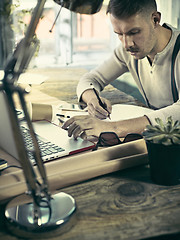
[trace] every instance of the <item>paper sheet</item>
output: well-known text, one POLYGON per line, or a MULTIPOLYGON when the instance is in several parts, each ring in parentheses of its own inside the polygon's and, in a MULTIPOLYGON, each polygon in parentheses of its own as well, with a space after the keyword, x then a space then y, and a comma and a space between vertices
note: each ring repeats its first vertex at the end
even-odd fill
POLYGON ((112 112, 110 116, 111 117, 111 121, 115 121, 120 120, 130 119, 143 116, 147 113, 154 111, 154 110, 139 106, 134 105, 122 104, 116 104, 112 106, 112 112))
MULTIPOLYGON (((116 104, 112 106, 112 112, 110 115, 111 120, 107 119, 104 120, 107 121, 114 121, 130 119, 143 116, 147 113, 154 111, 154 110, 147 108, 139 106, 134 105, 122 104, 116 104)), ((77 111, 62 111, 62 115, 64 113, 69 117, 67 118, 79 115, 87 115, 88 113, 89 112, 77 111)))

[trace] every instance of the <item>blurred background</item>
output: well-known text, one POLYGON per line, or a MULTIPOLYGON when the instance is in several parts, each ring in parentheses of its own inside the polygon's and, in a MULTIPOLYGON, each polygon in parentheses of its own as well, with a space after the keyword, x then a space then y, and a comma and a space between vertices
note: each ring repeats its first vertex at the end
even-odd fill
MULTIPOLYGON (((106 9, 107 1, 104 1, 104 4, 101 10, 98 14, 90 15, 84 15, 71 12, 63 7, 59 17, 51 33, 50 30, 51 28, 60 8, 61 7, 51 0, 47 0, 45 6, 42 19, 40 21, 36 32, 40 42, 40 48, 32 62, 30 67, 46 67, 74 64, 83 64, 86 59, 94 65, 97 60, 98 54, 104 55, 107 55, 113 45, 114 37, 108 18, 106 15, 106 9), (97 54, 95 57, 93 52, 97 54)), ((1 33, 1 38, 5 37, 1 49, 1 69, 3 64, 3 57, 6 57, 14 46, 19 42, 22 37, 29 22, 32 9, 36 4, 37 0, 1 0, 1 27, 5 28, 1 33), (4 15, 5 11, 7 12, 7 16, 4 15), (3 51, 7 51, 7 53, 3 53, 3 51)))
MULTIPOLYGON (((119 42, 116 36, 113 32, 106 11, 108 0, 105 0, 100 12, 93 15, 86 15, 73 13, 68 10, 63 8, 59 17, 51 33, 49 31, 51 28, 60 8, 61 7, 51 0, 47 0, 45 6, 42 19, 40 21, 36 32, 40 41, 40 46, 39 50, 31 63, 31 67, 55 67, 72 64, 75 65, 82 65, 86 64, 95 66, 111 53, 113 49, 119 42)), ((1 0, 0 3, 1 14, 0 19, 1 38, 0 55, 0 64, 2 70, 3 64, 6 58, 22 37, 29 22, 31 12, 37 1, 35 0, 1 0)), ((180 28, 180 0, 157 0, 158 10, 162 12, 162 23, 167 22, 175 27, 180 28)))

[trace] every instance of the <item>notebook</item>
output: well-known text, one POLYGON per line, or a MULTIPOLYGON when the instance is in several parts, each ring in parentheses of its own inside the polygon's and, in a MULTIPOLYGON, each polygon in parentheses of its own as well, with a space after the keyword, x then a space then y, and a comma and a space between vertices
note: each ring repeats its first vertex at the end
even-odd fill
MULTIPOLYGON (((47 148, 53 153, 46 156, 42 156, 43 161, 47 161, 56 159, 60 157, 70 155, 91 149, 95 144, 87 140, 83 140, 79 137, 76 141, 72 136, 72 138, 68 137, 67 131, 62 129, 62 128, 47 121, 38 121, 33 123, 34 130, 37 135, 38 141, 44 141, 45 145, 50 144, 52 146, 47 148), (54 153, 53 147, 61 150, 58 153, 54 153)), ((12 128, 9 115, 7 104, 7 98, 6 94, 2 91, 0 91, 0 110, 1 114, 0 121, 0 148, 4 149, 8 153, 14 157, 18 160, 19 159, 12 128)), ((21 121, 20 122, 21 127, 27 128, 25 122, 21 121)), ((32 158, 33 165, 35 163, 32 158)), ((41 147, 39 143, 40 150, 41 152, 41 147)))
MULTIPOLYGON (((143 116, 154 111, 153 109, 150 109, 146 107, 136 106, 137 105, 121 104, 116 104, 112 106, 112 112, 110 116, 111 117, 111 121, 114 121, 123 120, 135 118, 143 116)), ((106 122, 108 120, 107 118, 106 122)))

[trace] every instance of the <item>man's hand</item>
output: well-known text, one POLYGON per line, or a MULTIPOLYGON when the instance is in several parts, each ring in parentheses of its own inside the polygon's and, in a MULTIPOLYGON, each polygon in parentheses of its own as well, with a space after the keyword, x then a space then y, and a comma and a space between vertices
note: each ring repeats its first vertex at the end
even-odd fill
POLYGON ((101 119, 105 119, 110 115, 112 111, 112 107, 110 102, 106 99, 105 98, 101 98, 101 101, 105 104, 106 108, 107 109, 102 108, 99 104, 99 102, 97 98, 98 97, 94 97, 87 103, 87 107, 89 114, 97 118, 101 119))
POLYGON ((66 121, 63 125, 62 128, 67 130, 68 131, 68 135, 69 137, 73 136, 76 140, 78 136, 84 139, 88 139, 91 137, 99 137, 100 133, 109 131, 110 132, 116 132, 116 134, 120 137, 124 137, 129 133, 139 133, 141 134, 149 123, 149 121, 146 116, 130 119, 119 121, 103 121, 94 117, 90 115, 81 115, 79 116, 75 116, 66 121))
POLYGON ((100 106, 99 101, 96 95, 93 90, 89 89, 84 92, 82 96, 83 101, 86 102, 88 111, 91 116, 101 119, 105 119, 110 115, 112 111, 112 107, 110 101, 104 98, 100 97, 103 104, 104 103, 106 107, 106 109, 100 106))
POLYGON ((100 120, 89 115, 83 116, 85 115, 81 115, 79 116, 75 116, 66 121, 63 125, 62 128, 68 130, 68 135, 69 137, 73 136, 76 140, 78 138, 76 137, 81 137, 82 139, 86 139, 91 136, 98 137, 102 131, 106 131, 108 122, 103 122, 105 121, 100 120))

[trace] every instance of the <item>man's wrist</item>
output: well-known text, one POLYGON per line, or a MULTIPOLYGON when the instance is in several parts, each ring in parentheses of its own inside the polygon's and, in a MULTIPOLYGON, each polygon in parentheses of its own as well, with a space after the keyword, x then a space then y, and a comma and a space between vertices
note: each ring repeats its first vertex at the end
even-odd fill
POLYGON ((84 91, 81 97, 81 100, 87 104, 92 98, 94 95, 95 97, 95 94, 93 90, 94 89, 88 89, 84 91))

